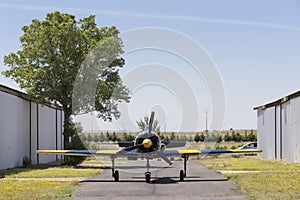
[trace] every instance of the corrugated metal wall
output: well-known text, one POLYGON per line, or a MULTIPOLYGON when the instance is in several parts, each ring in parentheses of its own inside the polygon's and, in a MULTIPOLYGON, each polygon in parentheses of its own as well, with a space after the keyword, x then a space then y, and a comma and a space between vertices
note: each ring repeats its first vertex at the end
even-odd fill
POLYGON ((56 160, 56 156, 40 156, 35 153, 36 149, 61 149, 63 140, 62 136, 63 126, 63 112, 54 108, 51 108, 47 106, 39 105, 27 99, 19 97, 13 94, 10 94, 6 92, 0 91, 0 169, 3 169, 22 166, 22 160, 24 156, 31 157, 33 164, 50 162, 56 160))
POLYGON ((282 158, 294 162, 299 162, 300 164, 300 147, 299 149, 300 141, 300 97, 299 97, 292 99, 284 104, 282 105, 283 115, 283 143, 282 158))
POLYGON ((292 162, 296 162, 300 163, 300 97, 296 97, 289 100, 274 106, 268 107, 264 109, 257 109, 257 117, 258 139, 258 147, 264 151, 260 154, 264 157, 268 159, 279 159, 288 161, 292 162))
POLYGON ((274 144, 275 138, 275 130, 274 114, 274 108, 269 108, 271 109, 259 110, 258 111, 257 119, 258 135, 258 148, 263 150, 264 151, 260 154, 264 157, 268 159, 274 159, 275 157, 275 153, 274 155, 275 149, 275 142, 274 144))

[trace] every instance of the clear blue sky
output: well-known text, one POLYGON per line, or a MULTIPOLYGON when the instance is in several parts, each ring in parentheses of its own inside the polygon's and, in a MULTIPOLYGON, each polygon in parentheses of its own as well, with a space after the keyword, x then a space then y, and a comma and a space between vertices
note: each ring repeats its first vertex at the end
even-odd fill
MULTIPOLYGON (((150 27, 160 27, 178 31, 190 37, 203 47, 217 66, 223 80, 226 96, 226 114, 223 129, 256 128, 256 114, 252 107, 266 103, 298 90, 300 86, 299 76, 300 72, 300 1, 279 1, 275 0, 263 1, 256 0, 248 1, 231 0, 225 1, 162 1, 157 0, 147 1, 75 1, 6 1, 0 2, 1 16, 0 20, 1 26, 0 71, 4 71, 3 56, 11 52, 16 52, 20 47, 19 38, 22 34, 21 27, 30 24, 33 18, 44 19, 46 13, 56 10, 63 12, 74 14, 78 19, 95 13, 98 26, 116 26, 122 32, 137 28, 150 27)), ((141 113, 147 111, 151 108, 151 102, 162 107, 165 102, 156 102, 155 98, 144 104, 146 109, 141 111, 142 104, 138 104, 136 100, 143 101, 141 93, 136 95, 129 107, 133 120, 146 114, 141 113)), ((164 108, 169 113, 165 113, 168 118, 166 127, 170 130, 177 128, 177 111, 172 112, 169 108, 164 108)), ((204 129, 204 115, 205 105, 209 106, 209 102, 199 105, 201 117, 199 124, 199 129, 204 129)), ((1 77, 0 83, 16 88, 15 84, 1 77)), ((103 129, 110 129, 110 125, 103 125, 103 129)), ((197 91, 197 86, 192 83, 192 87, 197 91)), ((201 98, 201 94, 196 94, 197 98, 201 98)), ((156 88, 157 92, 162 88, 156 88)), ((167 94, 162 98, 168 98, 167 94)))

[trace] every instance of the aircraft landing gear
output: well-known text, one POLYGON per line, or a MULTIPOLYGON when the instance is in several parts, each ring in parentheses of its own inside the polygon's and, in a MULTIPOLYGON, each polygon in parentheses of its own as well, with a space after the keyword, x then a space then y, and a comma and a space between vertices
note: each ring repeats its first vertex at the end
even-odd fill
POLYGON ((180 181, 184 181, 184 171, 182 170, 180 170, 180 181))
POLYGON ((145 175, 146 183, 150 183, 151 177, 151 172, 146 172, 145 175))
POLYGON ((115 180, 117 183, 119 180, 119 171, 117 170, 115 170, 115 164, 114 160, 115 162, 115 157, 112 156, 111 158, 112 162, 112 176, 115 180))
POLYGON ((150 169, 149 158, 147 158, 147 165, 146 163, 147 172, 145 174, 146 183, 150 183, 151 177, 151 172, 148 170, 150 169))
POLYGON ((113 177, 114 175, 115 182, 118 182, 119 180, 119 171, 117 170, 115 171, 113 177))
POLYGON ((189 157, 188 155, 184 155, 182 156, 184 160, 184 170, 180 170, 180 181, 184 181, 184 179, 186 176, 186 171, 187 171, 186 167, 187 165, 187 161, 189 157))

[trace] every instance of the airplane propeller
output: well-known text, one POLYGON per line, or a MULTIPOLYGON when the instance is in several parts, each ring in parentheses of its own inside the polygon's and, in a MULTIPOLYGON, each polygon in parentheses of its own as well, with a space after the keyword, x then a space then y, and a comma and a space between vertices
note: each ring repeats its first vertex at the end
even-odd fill
POLYGON ((166 162, 170 165, 174 164, 170 161, 170 160, 162 151, 158 150, 155 152, 166 162))
POLYGON ((152 111, 151 114, 149 122, 148 133, 150 135, 152 130, 152 126, 154 121, 154 116, 155 112, 152 111))

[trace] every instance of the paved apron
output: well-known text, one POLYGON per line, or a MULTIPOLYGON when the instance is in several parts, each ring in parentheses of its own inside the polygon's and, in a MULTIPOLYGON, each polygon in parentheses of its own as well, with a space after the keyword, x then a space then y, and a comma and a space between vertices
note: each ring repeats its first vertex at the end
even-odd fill
POLYGON ((239 186, 229 181, 220 174, 214 171, 208 169, 203 165, 188 161, 187 176, 183 182, 179 182, 179 172, 183 167, 183 161, 175 161, 172 166, 166 166, 165 162, 154 160, 150 161, 152 176, 151 183, 146 183, 144 175, 146 160, 140 160, 138 161, 131 161, 118 167, 120 175, 120 182, 115 182, 111 175, 111 169, 104 169, 100 175, 81 182, 79 186, 74 189, 75 200, 91 199, 120 200, 153 200, 173 199, 176 200, 212 199, 237 200, 245 199, 239 186))

